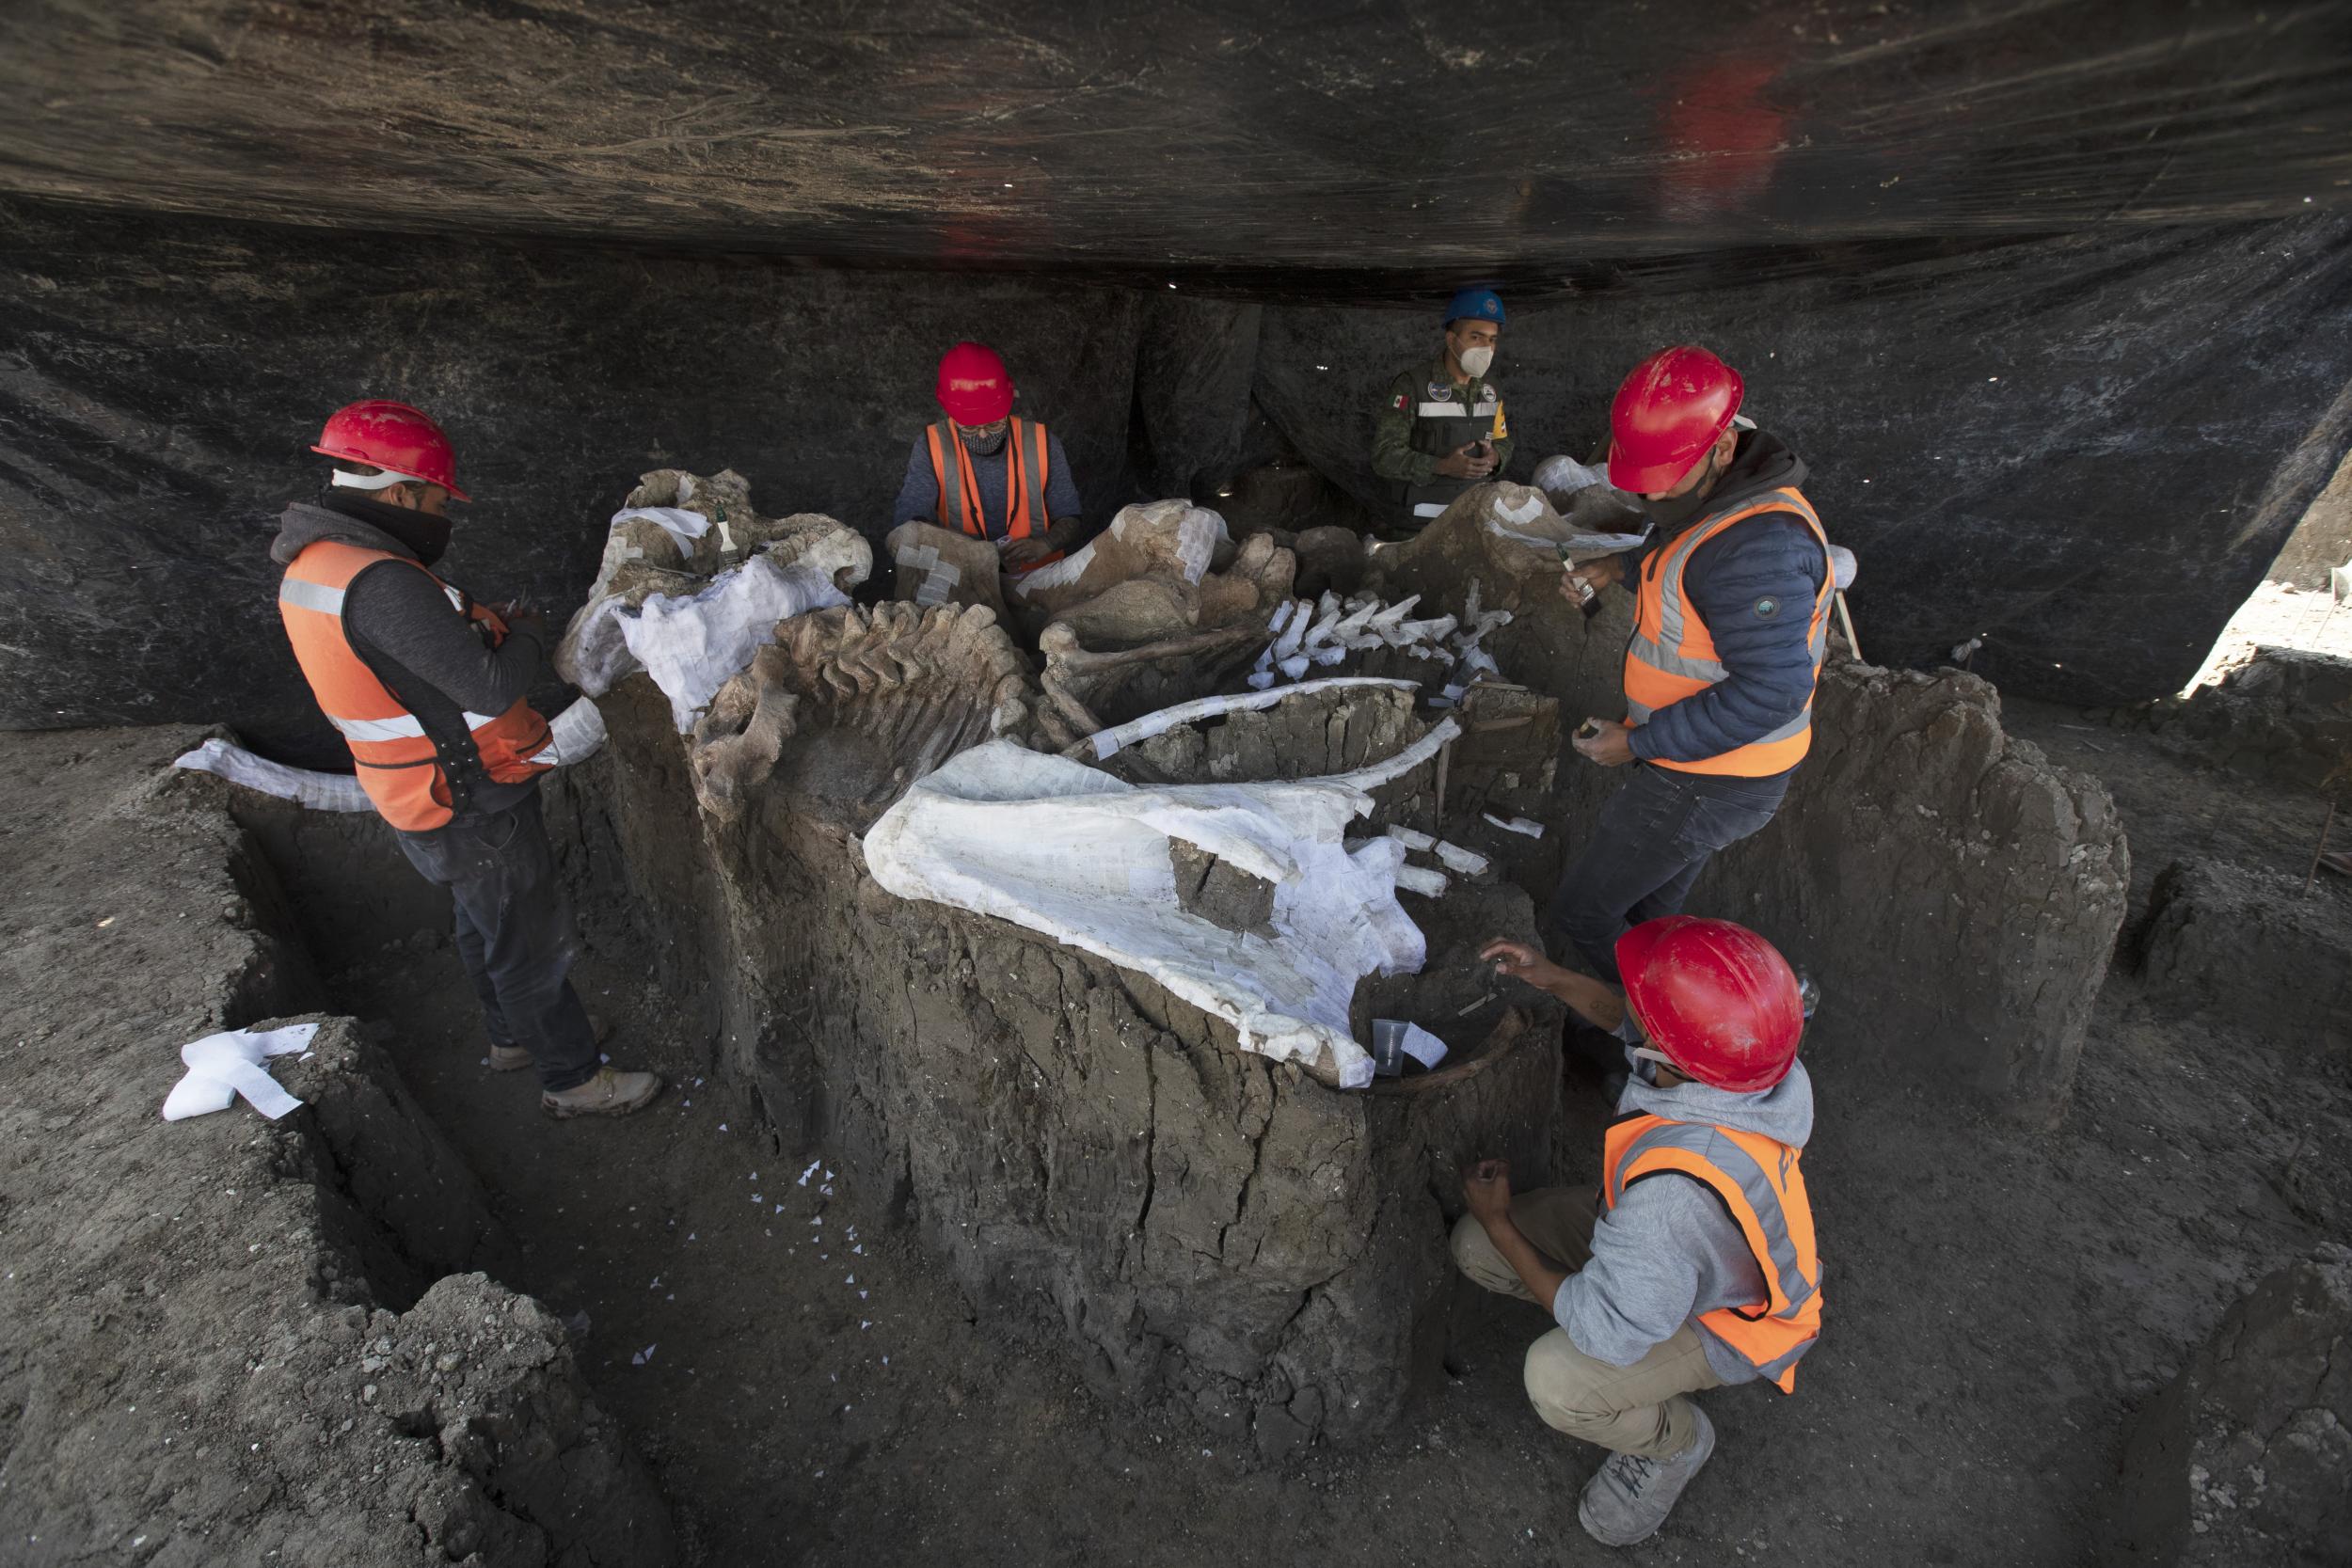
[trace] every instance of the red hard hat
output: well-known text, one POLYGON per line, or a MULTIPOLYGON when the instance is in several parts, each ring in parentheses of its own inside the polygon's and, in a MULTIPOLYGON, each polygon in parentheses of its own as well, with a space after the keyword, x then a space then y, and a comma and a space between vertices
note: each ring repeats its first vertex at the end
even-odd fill
POLYGON ((430 417, 412 405, 388 400, 367 400, 344 406, 331 415, 311 451, 383 469, 442 486, 455 500, 466 501, 471 499, 455 483, 453 453, 446 436, 430 417))
POLYGON ((1639 364, 1618 388, 1611 410, 1612 443, 1608 464, 1608 481, 1620 490, 1650 495, 1670 491, 1733 422, 1742 402, 1743 383, 1740 374, 1706 349, 1682 344, 1662 350, 1639 364))
POLYGON ((1796 1055, 1804 1022, 1799 980, 1783 957, 1761 935, 1729 921, 1677 915, 1643 922, 1619 938, 1614 949, 1629 1008, 1648 1041, 1691 1079, 1728 1091, 1747 1092, 1768 1088, 1785 1077, 1796 1055))
POLYGON ((993 349, 976 342, 961 341, 945 353, 939 364, 936 394, 939 404, 957 424, 986 425, 1009 416, 1014 398, 1014 387, 1003 360, 993 349))

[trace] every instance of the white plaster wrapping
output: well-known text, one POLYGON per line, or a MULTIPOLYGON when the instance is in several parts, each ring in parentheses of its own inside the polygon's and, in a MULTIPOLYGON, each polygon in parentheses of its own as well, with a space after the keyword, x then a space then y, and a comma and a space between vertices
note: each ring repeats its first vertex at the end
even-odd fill
POLYGON ((776 623, 813 610, 850 603, 825 570, 809 564, 778 565, 770 555, 760 554, 714 577, 707 586, 689 596, 649 595, 638 610, 615 609, 612 613, 631 656, 669 698, 676 729, 687 734, 721 686, 746 667, 755 650, 772 640, 776 623))
POLYGON ((1361 976, 1416 972, 1426 958, 1425 940, 1395 898, 1404 846, 1379 837, 1350 852, 1342 830, 1372 808, 1371 790, 1425 762, 1459 730, 1450 720, 1387 762, 1348 774, 1293 782, 1139 788, 1084 764, 994 740, 965 751, 916 784, 864 837, 866 862, 880 886, 901 897, 934 901, 1010 921, 1150 977, 1174 994, 1232 1023, 1243 1049, 1276 1059, 1321 1065, 1345 1087, 1362 1087, 1373 1078, 1372 1057, 1349 1034, 1349 1002, 1361 976), (1228 930, 1179 908, 1168 846, 1178 838, 1274 885, 1273 939, 1228 930))
POLYGON ((215 1034, 182 1046, 180 1055, 188 1070, 169 1092, 161 1111, 164 1120, 175 1121, 227 1109, 242 1094, 263 1117, 276 1120, 304 1102, 280 1086, 262 1064, 266 1057, 307 1052, 319 1025, 303 1023, 263 1032, 244 1029, 215 1034))
POLYGON ((1131 743, 1161 734, 1174 725, 1235 711, 1263 709, 1297 695, 1337 688, 1355 687, 1383 687, 1411 690, 1413 683, 1400 679, 1369 677, 1332 677, 1302 684, 1282 690, 1210 696, 1173 705, 1096 733, 1089 739, 1098 760, 1105 759, 1131 743))
MULTIPOLYGON (((241 786, 300 804, 307 809, 352 813, 375 809, 354 776, 293 768, 264 759, 226 739, 214 736, 173 760, 173 768, 211 773, 241 786)), ((549 744, 531 759, 557 767, 575 765, 602 749, 607 734, 600 711, 592 700, 582 696, 549 721, 549 744)))
POLYGON ((309 809, 338 812, 373 811, 373 807, 355 777, 292 768, 263 759, 227 740, 213 737, 173 760, 174 768, 212 773, 237 784, 281 799, 293 800, 309 809))
MULTIPOLYGON (((624 508, 613 515, 610 525, 615 529, 631 520, 646 520, 658 523, 672 538, 682 557, 691 559, 693 542, 707 532, 710 526, 709 519, 702 514, 680 507, 649 507, 624 508)), ((683 480, 680 487, 682 499, 689 487, 683 480)))

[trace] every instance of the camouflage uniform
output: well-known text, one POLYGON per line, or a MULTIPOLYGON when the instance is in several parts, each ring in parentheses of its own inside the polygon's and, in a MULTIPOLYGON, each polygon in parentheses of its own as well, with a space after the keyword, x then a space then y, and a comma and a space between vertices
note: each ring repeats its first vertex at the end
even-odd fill
POLYGON ((1453 382, 1442 355, 1434 361, 1401 372, 1391 384, 1376 421, 1371 464, 1376 475, 1391 482, 1401 510, 1396 526, 1411 531, 1423 527, 1475 481, 1444 477, 1436 472, 1437 460, 1480 436, 1492 437, 1497 463, 1492 477, 1501 476, 1508 463, 1511 442, 1502 395, 1491 377, 1479 377, 1459 385, 1453 382))

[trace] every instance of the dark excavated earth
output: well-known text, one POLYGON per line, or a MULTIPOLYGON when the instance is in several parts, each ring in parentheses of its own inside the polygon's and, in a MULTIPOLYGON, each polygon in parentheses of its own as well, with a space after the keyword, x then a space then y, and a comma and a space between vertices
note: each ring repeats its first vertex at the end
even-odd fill
MULTIPOLYGON (((1383 1561, 1609 1561, 1575 1527, 1574 1497, 1595 1458, 1540 1428, 1518 1390, 1519 1354, 1545 1323, 1534 1309, 1457 1291, 1445 1365, 1385 1437, 1263 1458, 1248 1437, 1168 1401, 1138 1405, 1089 1390, 1070 1355, 981 1318, 892 1215, 893 1194, 858 1189, 824 1149, 776 1130, 799 1118, 721 1087, 699 1002, 653 982, 681 957, 614 895, 611 849, 570 807, 603 758, 551 792, 557 836, 585 911, 584 991, 615 1023, 612 1051, 662 1068, 675 1086, 650 1115, 612 1125, 543 1123, 528 1083, 487 1071, 476 1018, 438 919, 373 822, 316 818, 162 767, 199 732, 168 729, 8 735, 0 743, 8 862, 29 869, 7 910, 0 1175, 0 1433, 9 1455, 0 1506, 12 1562, 412 1561, 419 1547, 336 1530, 369 1491, 416 1471, 463 1479, 468 1418, 628 1476, 641 1453, 688 1562, 1383 1561), (297 1010, 353 1014, 351 1071, 416 1111, 338 1135, 319 1101, 326 1179, 283 1152, 305 1111, 272 1128, 246 1109, 178 1125, 153 1119, 182 1041, 218 1024, 297 1010), (496 1227, 437 1266, 487 1268, 476 1285, 536 1325, 533 1378, 390 1410, 359 1391, 379 1332, 404 1354, 457 1342, 409 1292, 467 1183, 496 1227), (330 1278, 298 1269, 251 1300, 278 1229, 223 1189, 255 1178, 253 1150, 280 1202, 317 1192, 363 1211, 347 1228, 408 1240, 330 1278), (299 1339, 298 1381, 271 1377, 271 1336, 299 1339), (375 1314, 345 1337, 332 1325, 349 1299, 375 1314), (132 1209, 154 1212, 123 1243, 105 1235, 132 1209)), ((1820 1073, 1821 1124, 1807 1159, 1831 1279, 1829 1335, 1788 1400, 1750 1388, 1710 1397, 1722 1449, 1667 1530, 1630 1560, 2077 1563, 2127 1551, 2114 1508, 2130 1421, 2168 1387, 2241 1291, 2343 1228, 2352 1085, 2342 1036, 2280 1031, 2260 990, 2186 1006, 2128 930, 2095 1009, 2065 1120, 2033 1132, 1877 1069, 1820 1073)), ((2311 797, 2185 764, 2142 735, 2086 724, 2071 708, 2010 706, 2011 729, 2111 783, 2141 867, 2132 920, 2172 859, 2261 879, 2300 869, 2318 822, 2311 797)), ((491 1477, 481 1528, 538 1530, 536 1552, 485 1560, 663 1561, 656 1518, 642 1544, 552 1493, 534 1514, 491 1477)), ((1589 1176, 1602 1109, 1581 1080, 1568 1085, 1570 1174, 1589 1176)), ((2326 879, 2306 914, 2341 921, 2352 898, 2326 879)))

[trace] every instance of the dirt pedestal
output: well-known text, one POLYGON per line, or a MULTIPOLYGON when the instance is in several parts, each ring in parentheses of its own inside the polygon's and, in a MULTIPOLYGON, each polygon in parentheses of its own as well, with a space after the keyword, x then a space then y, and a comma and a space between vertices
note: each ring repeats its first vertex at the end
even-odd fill
MULTIPOLYGON (((1089 1379, 1104 1391, 1186 1397, 1211 1428, 1276 1453, 1317 1434, 1366 1435, 1392 1420, 1415 1380, 1437 1370, 1450 1284, 1443 1240, 1461 1163, 1501 1153, 1533 1180, 1550 1171, 1560 1078, 1556 1011, 1513 1007, 1486 995, 1476 941, 1533 927, 1526 896, 1503 884, 1470 885, 1407 906, 1431 937, 1426 983, 1384 982, 1381 1012, 1430 1027, 1454 1049, 1439 1070, 1351 1093, 1237 1047, 1232 1028, 1143 976, 1010 923, 890 895, 868 877, 857 838, 876 812, 792 790, 787 769, 723 824, 698 812, 658 695, 631 680, 608 700, 610 797, 633 886, 661 921, 702 935, 704 964, 719 974, 723 1069, 753 1085, 788 1138, 813 1141, 910 1225, 994 1324, 1074 1345, 1089 1379)), ((1359 764, 1391 726, 1362 725, 1354 742, 1319 716, 1311 766, 1359 764)), ((1231 733, 1263 746, 1264 725, 1234 723, 1231 733)), ((1426 787, 1426 767, 1389 789, 1426 787)))

